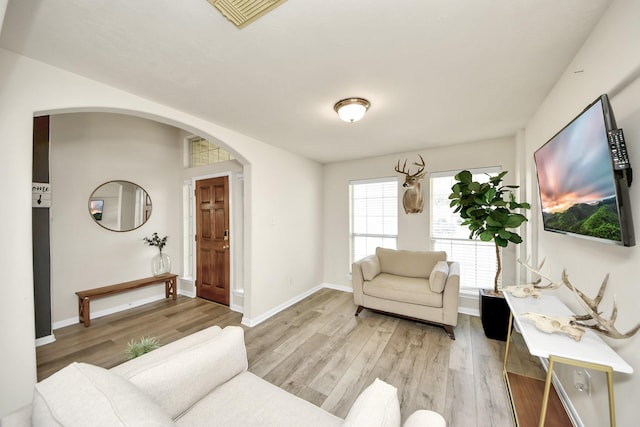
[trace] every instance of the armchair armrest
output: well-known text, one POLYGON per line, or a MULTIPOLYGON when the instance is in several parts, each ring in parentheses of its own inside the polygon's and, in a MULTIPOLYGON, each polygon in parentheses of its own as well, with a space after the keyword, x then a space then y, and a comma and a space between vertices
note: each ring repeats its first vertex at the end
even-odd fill
POLYGON ((372 261, 378 257, 375 255, 370 255, 366 257, 354 262, 352 265, 352 283, 354 298, 354 303, 357 305, 363 305, 363 290, 364 276, 362 268, 363 264, 368 263, 372 261))
POLYGON ((460 263, 453 261, 448 261, 449 267, 449 273, 446 282, 443 294, 443 323, 447 325, 456 326, 458 317, 458 307, 460 283, 460 263))

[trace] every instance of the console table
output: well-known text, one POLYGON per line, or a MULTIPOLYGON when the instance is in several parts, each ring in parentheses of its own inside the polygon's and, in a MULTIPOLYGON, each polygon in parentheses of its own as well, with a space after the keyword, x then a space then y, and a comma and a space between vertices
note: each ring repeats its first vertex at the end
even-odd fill
POLYGON ((546 294, 537 299, 531 297, 525 298, 517 298, 505 292, 505 297, 511 311, 508 336, 505 351, 503 374, 511 402, 515 420, 518 425, 518 418, 514 396, 517 392, 507 370, 507 363, 511 338, 513 321, 517 326, 531 355, 548 359, 547 375, 541 397, 542 401, 538 427, 544 427, 551 387, 554 363, 560 363, 605 372, 607 376, 610 419, 610 427, 615 427, 615 411, 613 387, 613 371, 631 374, 634 369, 627 363, 593 331, 588 329, 579 342, 563 334, 548 334, 538 330, 532 322, 519 316, 524 313, 529 312, 555 316, 569 316, 573 315, 569 308, 556 297, 546 294))

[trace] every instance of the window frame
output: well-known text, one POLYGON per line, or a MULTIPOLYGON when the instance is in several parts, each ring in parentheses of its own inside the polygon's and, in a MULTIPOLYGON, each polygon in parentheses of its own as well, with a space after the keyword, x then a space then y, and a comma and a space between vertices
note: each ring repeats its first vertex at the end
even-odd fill
MULTIPOLYGON (((352 263, 363 257, 361 255, 356 258, 355 239, 358 237, 386 239, 394 239, 393 249, 397 248, 399 220, 399 207, 398 190, 399 182, 397 176, 388 176, 375 178, 349 181, 349 272, 351 272, 351 267, 352 263), (354 186, 360 185, 377 184, 380 183, 394 183, 395 193, 393 198, 394 202, 395 233, 363 233, 354 231, 355 218, 354 199, 354 186)), ((382 247, 390 248, 391 246, 382 244, 382 247)), ((386 198, 391 200, 391 196, 386 198)), ((379 198, 385 199, 383 196, 379 198)), ((386 210, 383 207, 383 212, 386 210)), ((384 213, 382 217, 384 218, 384 213)))
MULTIPOLYGON (((455 237, 440 236, 434 227, 441 215, 434 211, 440 207, 443 211, 441 198, 445 194, 434 191, 434 180, 441 178, 450 178, 453 183, 453 177, 460 171, 449 170, 430 173, 429 179, 430 193, 430 246, 432 250, 446 250, 448 259, 461 262, 461 275, 460 294, 477 295, 479 289, 493 287, 497 263, 495 255, 495 242, 483 242, 478 239, 468 239, 469 231, 467 227, 459 226, 455 237), (455 245, 460 254, 466 254, 465 259, 475 259, 473 267, 461 260, 455 260, 456 256, 451 254, 455 245), (490 269, 479 267, 478 259, 486 260, 489 256, 496 267, 490 269), (470 282, 469 271, 473 271, 473 286, 470 282), (451 246, 449 250, 442 248, 445 244, 451 246), (469 249, 471 245, 475 249, 469 249), (466 270, 467 274, 463 274, 466 270)), ((494 176, 500 173, 502 169, 500 166, 477 168, 468 168, 476 180, 486 174, 494 176)), ((450 213, 450 219, 460 224, 463 220, 450 208, 448 197, 450 193, 446 195, 445 205, 450 213)), ((502 273, 499 278, 499 284, 502 279, 502 273)))

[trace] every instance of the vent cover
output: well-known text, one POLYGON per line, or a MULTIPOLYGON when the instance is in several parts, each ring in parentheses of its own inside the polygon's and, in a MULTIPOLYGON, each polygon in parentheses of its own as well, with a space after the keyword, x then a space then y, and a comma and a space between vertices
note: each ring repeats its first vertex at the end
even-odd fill
POLYGON ((287 0, 206 0, 215 7, 228 19, 235 24, 238 28, 242 28, 278 6, 287 0))

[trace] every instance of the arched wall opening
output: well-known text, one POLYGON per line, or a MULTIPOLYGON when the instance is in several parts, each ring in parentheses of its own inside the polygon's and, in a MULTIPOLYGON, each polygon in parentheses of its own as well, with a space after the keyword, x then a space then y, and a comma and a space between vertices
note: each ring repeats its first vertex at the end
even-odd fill
MULTIPOLYGON (((51 209, 51 229, 50 250, 51 284, 35 281, 36 295, 51 293, 50 301, 36 305, 37 331, 46 330, 48 321, 48 336, 37 335, 39 344, 54 340, 53 330, 77 323, 77 304, 71 297, 79 290, 150 276, 149 259, 156 252, 155 248, 147 248, 139 241, 155 232, 169 237, 164 253, 171 256, 172 272, 179 275, 178 291, 182 294, 195 297, 194 240, 192 197, 188 197, 189 190, 193 193, 193 182, 215 172, 228 175, 230 183, 231 246, 230 250, 231 278, 229 285, 229 306, 236 311, 244 312, 244 267, 244 246, 243 166, 244 158, 230 148, 237 160, 199 168, 189 168, 184 163, 187 136, 205 137, 199 129, 186 130, 179 125, 163 123, 155 116, 151 119, 127 110, 103 109, 93 107, 48 111, 51 132, 50 141, 51 188, 55 194, 51 209), (125 179, 136 183, 149 192, 153 210, 148 222, 139 228, 126 232, 109 232, 88 221, 85 207, 89 189, 115 179, 125 179), (44 306, 51 307, 51 321, 41 314, 44 306)), ((99 317, 159 299, 164 293, 160 285, 99 299, 92 303, 91 317, 99 317)), ((227 148, 217 137, 205 136, 217 145, 227 148)), ((36 237, 34 249, 40 245, 36 237)))

